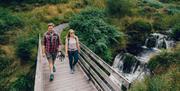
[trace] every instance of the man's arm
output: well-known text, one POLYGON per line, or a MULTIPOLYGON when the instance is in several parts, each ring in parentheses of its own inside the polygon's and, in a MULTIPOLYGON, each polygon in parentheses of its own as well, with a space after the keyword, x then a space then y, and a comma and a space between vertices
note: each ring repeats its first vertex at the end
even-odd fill
POLYGON ((61 46, 60 35, 58 35, 58 41, 57 39, 58 43, 58 51, 61 51, 61 46))

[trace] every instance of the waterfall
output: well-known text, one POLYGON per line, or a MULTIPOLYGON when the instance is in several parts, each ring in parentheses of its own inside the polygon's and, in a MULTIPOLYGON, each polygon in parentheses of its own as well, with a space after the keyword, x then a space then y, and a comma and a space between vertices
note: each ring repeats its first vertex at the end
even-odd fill
POLYGON ((157 54, 161 51, 162 47, 164 49, 172 48, 175 44, 175 43, 171 38, 166 35, 158 33, 151 33, 146 39, 144 43, 143 50, 143 51, 135 56, 131 54, 127 53, 121 53, 117 54, 117 55, 114 60, 113 67, 116 70, 123 75, 129 80, 132 82, 132 81, 137 80, 143 79, 144 75, 148 75, 149 73, 148 68, 147 70, 146 65, 152 56, 157 54))
POLYGON ((145 46, 144 44, 143 48, 152 48, 150 47, 157 49, 163 49, 161 48, 167 49, 173 47, 174 41, 170 40, 167 35, 162 34, 158 33, 154 33, 150 34, 149 38, 148 36, 145 42, 145 46), (154 45, 156 46, 153 46, 154 45))

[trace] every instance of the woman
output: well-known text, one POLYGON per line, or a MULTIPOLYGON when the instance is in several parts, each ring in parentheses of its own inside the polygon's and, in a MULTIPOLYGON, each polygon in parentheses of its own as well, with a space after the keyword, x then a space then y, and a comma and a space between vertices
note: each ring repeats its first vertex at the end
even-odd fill
POLYGON ((67 57, 68 55, 70 68, 70 73, 73 74, 75 70, 74 67, 78 61, 79 58, 78 55, 80 51, 79 40, 78 38, 75 34, 73 29, 70 29, 66 37, 65 49, 66 55, 67 57))

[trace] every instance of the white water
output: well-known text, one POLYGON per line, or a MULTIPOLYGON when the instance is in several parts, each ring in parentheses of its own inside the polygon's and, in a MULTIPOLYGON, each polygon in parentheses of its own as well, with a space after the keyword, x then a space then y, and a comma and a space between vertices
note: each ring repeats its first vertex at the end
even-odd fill
POLYGON ((135 67, 136 63, 137 65, 137 61, 133 67, 133 68, 131 72, 129 73, 124 73, 123 70, 123 53, 120 53, 115 57, 113 65, 113 68, 119 72, 126 77, 129 81, 133 82, 135 80, 139 80, 143 79, 144 75, 149 75, 149 71, 148 70, 146 67, 146 65, 150 59, 153 55, 157 55, 161 50, 161 48, 165 48, 163 47, 164 45, 166 50, 167 49, 173 47, 175 43, 174 42, 174 41, 167 37, 169 36, 158 33, 154 33, 152 34, 146 39, 145 44, 146 45, 142 46, 143 50, 141 53, 134 57, 139 60, 140 64, 138 66, 136 70, 135 67), (155 40, 155 44, 152 45, 156 45, 150 48, 147 47, 149 46, 147 46, 150 40, 152 40, 152 38, 154 42, 155 40))

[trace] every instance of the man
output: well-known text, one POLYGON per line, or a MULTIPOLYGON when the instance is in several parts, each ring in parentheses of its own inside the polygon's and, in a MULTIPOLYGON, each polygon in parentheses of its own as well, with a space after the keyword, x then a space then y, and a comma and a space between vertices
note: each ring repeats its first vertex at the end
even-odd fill
POLYGON ((53 71, 54 72, 56 71, 55 64, 56 54, 57 56, 58 51, 60 51, 60 38, 58 34, 54 31, 54 25, 53 23, 49 23, 48 26, 48 30, 49 31, 45 32, 43 40, 43 56, 47 55, 46 56, 47 58, 49 63, 50 73, 50 81, 53 81, 54 77, 53 71))

